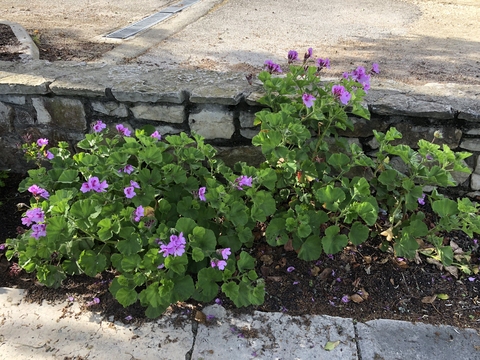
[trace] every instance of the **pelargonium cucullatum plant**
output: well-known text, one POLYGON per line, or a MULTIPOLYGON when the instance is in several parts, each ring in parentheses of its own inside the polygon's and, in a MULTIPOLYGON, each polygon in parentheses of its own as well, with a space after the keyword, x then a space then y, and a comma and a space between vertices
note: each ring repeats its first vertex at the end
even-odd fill
POLYGON ((427 197, 434 211, 442 220, 429 230, 422 221, 425 216, 417 199, 424 199, 423 186, 455 186, 451 171, 469 171, 462 161, 471 154, 460 152, 454 153, 445 144, 441 147, 432 141, 420 140, 417 151, 405 145, 391 145, 402 136, 394 127, 385 134, 374 132, 380 147, 374 158, 367 157, 358 145, 339 136, 338 130, 354 129, 351 117, 371 118, 368 110, 362 106, 363 99, 370 88, 370 76, 379 72, 379 65, 374 63, 368 72, 363 66, 345 74, 338 82, 322 82, 319 75, 330 66, 330 60, 321 58, 314 59, 311 47, 301 60, 295 50, 288 52, 289 71, 281 76, 282 67, 269 60, 265 62, 265 70, 259 74, 266 94, 258 101, 268 107, 256 114, 255 124, 261 124, 261 130, 253 139, 253 144, 260 147, 267 160, 260 169, 274 169, 277 175, 277 181, 273 195, 280 207, 270 220, 266 232, 267 242, 272 245, 283 245, 290 243, 302 259, 315 260, 324 252, 330 255, 339 252, 349 244, 358 245, 380 233, 388 239, 385 249, 393 248, 397 256, 414 257, 419 248, 418 237, 424 237, 429 244, 422 248, 423 253, 436 258, 447 266, 455 262, 450 245, 442 243, 441 231, 462 230, 471 236, 479 232, 478 207, 465 198, 456 202, 445 198, 436 191, 427 197), (389 158, 399 158, 408 170, 402 171, 389 165, 389 158), (379 214, 388 218, 386 223, 379 219, 379 214))
POLYGON ((29 171, 29 176, 20 184, 20 190, 32 193, 32 201, 22 220, 27 230, 16 239, 8 239, 7 257, 17 256, 19 265, 29 272, 35 271, 39 281, 49 286, 59 286, 66 276, 83 273, 93 276, 112 267, 118 274, 110 286, 110 291, 122 305, 127 306, 139 300, 150 318, 158 316, 172 303, 192 298, 208 302, 218 295, 219 287, 238 306, 263 303, 264 285, 254 270, 255 260, 243 249, 253 244, 252 230, 257 222, 264 222, 275 210, 275 201, 266 189, 271 189, 276 179, 274 171, 270 169, 259 171, 244 164, 236 164, 237 173, 214 158, 215 150, 196 134, 192 138, 184 134, 163 137, 152 129, 136 130, 134 134, 125 126, 117 124, 114 136, 108 134, 104 123, 97 121, 93 126, 93 131, 76 145, 81 151, 72 156, 66 143, 60 142, 57 147, 46 150, 48 139, 41 139, 25 147, 30 158, 50 161, 49 169, 42 167, 29 171))

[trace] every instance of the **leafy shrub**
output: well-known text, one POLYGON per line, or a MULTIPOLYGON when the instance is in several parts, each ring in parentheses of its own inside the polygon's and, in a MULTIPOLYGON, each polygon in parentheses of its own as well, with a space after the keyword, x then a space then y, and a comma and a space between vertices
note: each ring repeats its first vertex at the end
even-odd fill
POLYGON ((117 124, 117 133, 110 137, 104 135, 105 124, 98 122, 94 126, 94 131, 76 145, 82 151, 72 156, 66 143, 60 142, 57 148, 44 149, 49 140, 43 138, 28 146, 29 154, 40 153, 34 160, 42 161, 42 155, 50 160, 51 170, 42 167, 29 171, 29 177, 20 184, 20 190, 32 192, 31 206, 21 221, 31 228, 17 239, 8 240, 8 257, 18 256, 20 266, 29 272, 36 271, 38 280, 49 286, 58 287, 66 276, 83 273, 93 276, 113 266, 118 275, 110 286, 110 291, 122 305, 127 306, 139 300, 150 317, 157 317, 173 302, 192 298, 202 301, 212 300, 218 293, 220 282, 222 291, 238 306, 263 303, 264 285, 254 270, 254 258, 240 249, 253 244, 252 230, 257 221, 263 221, 275 211, 275 202, 269 193, 261 188, 271 188, 275 180, 275 171, 267 169, 257 173, 256 169, 242 164, 237 165, 240 176, 214 158, 215 150, 196 134, 191 138, 184 134, 168 136, 163 141, 157 131, 137 130, 133 136, 128 128, 117 124))
MULTIPOLYGON (((435 190, 425 198, 424 187, 444 187, 456 185, 451 175, 452 171, 470 172, 463 160, 472 154, 461 152, 454 153, 447 145, 439 146, 432 141, 420 140, 417 151, 406 145, 393 145, 403 136, 393 127, 385 134, 373 132, 380 148, 372 158, 368 157, 357 144, 339 136, 339 130, 353 129, 352 116, 370 119, 369 111, 361 105, 370 87, 370 75, 379 72, 377 63, 373 65, 369 75, 362 66, 344 76, 338 83, 323 83, 319 76, 322 70, 329 67, 329 59, 317 59, 313 65, 312 52, 309 48, 300 66, 293 64, 300 59, 295 51, 289 52, 289 72, 282 77, 274 74, 282 71, 279 65, 267 60, 265 69, 259 76, 266 94, 258 101, 268 107, 256 114, 255 124, 261 124, 261 130, 252 140, 253 144, 260 147, 267 160, 260 169, 273 169, 278 176, 273 195, 280 207, 271 219, 266 231, 266 240, 271 246, 290 244, 298 251, 298 256, 305 260, 315 260, 324 252, 330 255, 339 252, 349 243, 358 245, 380 233, 388 239, 383 246, 384 250, 392 247, 396 255, 414 258, 419 247, 418 239, 423 236, 429 243, 423 253, 437 258, 447 267, 454 262, 452 247, 441 239, 441 231, 462 230, 470 236, 479 232, 478 207, 467 198, 456 201, 445 198, 435 190), (423 221, 425 215, 418 207, 425 200, 441 220, 430 230, 423 221), (389 164, 391 158, 396 158, 403 163, 402 169, 389 164)), ((467 272, 467 267, 458 264, 467 272)))

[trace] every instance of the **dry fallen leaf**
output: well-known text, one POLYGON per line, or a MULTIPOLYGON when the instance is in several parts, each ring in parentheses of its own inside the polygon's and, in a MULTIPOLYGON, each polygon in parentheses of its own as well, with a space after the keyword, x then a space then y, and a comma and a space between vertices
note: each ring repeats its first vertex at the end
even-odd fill
POLYGON ((360 303, 364 301, 364 299, 358 294, 354 294, 350 296, 350 300, 356 303, 360 303))
POLYGON ((284 246, 285 251, 294 251, 294 249, 292 244, 292 240, 290 237, 289 240, 287 242, 284 246))
POLYGON ((267 266, 272 264, 273 263, 273 259, 272 255, 262 255, 260 258, 261 261, 266 265, 267 265, 267 266))
POLYGON ((311 270, 311 274, 316 277, 320 272, 320 268, 318 266, 314 266, 311 270))
POLYGON ((334 341, 336 342, 328 341, 325 346, 324 348, 326 351, 330 351, 336 348, 340 343, 340 341, 334 341))
POLYGON ((360 288, 362 289, 358 292, 361 297, 365 300, 367 300, 369 296, 369 294, 364 288, 360 288))
POLYGON ((206 322, 206 315, 202 312, 198 310, 197 310, 195 314, 195 320, 200 323, 203 324, 207 323, 206 322))
POLYGON ((352 282, 352 284, 356 289, 359 285, 361 280, 362 279, 358 278, 356 280, 352 282))
POLYGON ((435 294, 431 296, 426 296, 423 298, 422 298, 421 302, 425 304, 433 304, 433 303, 437 297, 437 295, 435 294))
POLYGON ((393 234, 393 227, 390 227, 390 228, 380 233, 381 236, 385 236, 387 241, 391 241, 396 237, 393 234))
POLYGON ((331 276, 333 269, 331 268, 326 268, 320 273, 319 278, 320 280, 325 281, 331 276))
POLYGON ((453 276, 454 276, 457 280, 459 275, 458 272, 458 268, 454 266, 448 266, 444 267, 446 271, 447 271, 453 276))
POLYGON ((371 256, 364 256, 364 260, 366 264, 370 264, 372 261, 372 260, 371 256))

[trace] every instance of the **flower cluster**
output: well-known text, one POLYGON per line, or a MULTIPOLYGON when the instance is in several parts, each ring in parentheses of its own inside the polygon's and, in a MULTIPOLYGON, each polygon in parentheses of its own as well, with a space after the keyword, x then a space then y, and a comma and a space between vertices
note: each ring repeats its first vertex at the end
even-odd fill
MULTIPOLYGON (((342 76, 346 79, 350 78, 354 80, 362 85, 364 91, 367 92, 370 88, 370 81, 371 75, 367 73, 364 67, 360 66, 351 73, 345 72, 342 76)), ((377 74, 380 72, 378 63, 373 63, 372 66, 371 73, 373 74, 377 74)))
POLYGON ((139 222, 141 218, 145 215, 145 211, 143 207, 141 205, 137 207, 134 213, 135 216, 134 219, 137 222, 139 222))
POLYGON ((309 108, 313 106, 314 102, 316 99, 313 95, 306 93, 305 92, 302 96, 302 100, 304 104, 307 108, 309 108))
POLYGON ((132 165, 128 164, 126 166, 119 170, 119 172, 123 172, 129 174, 130 174, 134 171, 134 167, 132 165))
POLYGON ((128 198, 133 198, 135 195, 136 197, 135 188, 140 190, 140 187, 138 183, 132 180, 130 182, 130 186, 124 188, 124 193, 127 199, 128 198))
POLYGON ((227 261, 230 254, 231 256, 231 252, 230 248, 226 248, 222 249, 218 249, 217 252, 219 254, 222 256, 222 260, 216 259, 212 259, 210 263, 212 268, 218 267, 219 270, 224 270, 227 264, 226 259, 227 261))
POLYGON ((104 129, 106 128, 106 124, 99 120, 95 122, 92 127, 94 132, 100 132, 104 129))
POLYGON ((156 131, 152 133, 151 136, 152 137, 158 140, 161 140, 162 139, 161 134, 157 131, 156 131))
POLYGON ((335 97, 344 105, 347 105, 351 98, 351 94, 346 90, 344 86, 340 85, 334 85, 332 88, 332 92, 335 97))
POLYGON ((183 236, 183 232, 181 232, 178 236, 176 235, 171 235, 169 244, 166 245, 161 243, 159 253, 163 253, 163 256, 166 257, 169 255, 177 256, 181 256, 185 251, 185 247, 186 243, 185 237, 183 236))
POLYGON ((116 127, 117 131, 124 136, 128 137, 131 136, 131 132, 128 128, 121 124, 117 124, 116 127))
POLYGON ((26 211, 25 217, 22 218, 22 224, 27 226, 31 226, 32 230, 31 236, 37 240, 41 237, 46 237, 46 224, 44 224, 44 211, 40 208, 34 208, 26 211))
POLYGON ((106 180, 102 181, 101 183, 98 177, 91 177, 87 182, 83 183, 80 189, 81 193, 85 193, 93 190, 97 192, 105 192, 108 187, 106 180))
POLYGON ((270 60, 266 60, 264 64, 265 64, 265 69, 270 73, 282 73, 282 69, 281 69, 280 65, 277 64, 270 60))
POLYGON ((235 185, 238 190, 243 190, 243 186, 253 187, 252 186, 252 181, 253 181, 252 177, 248 177, 244 175, 242 175, 235 180, 235 185))
POLYGON ((42 197, 45 199, 48 199, 49 197, 49 192, 35 184, 28 188, 28 190, 35 198, 42 197))

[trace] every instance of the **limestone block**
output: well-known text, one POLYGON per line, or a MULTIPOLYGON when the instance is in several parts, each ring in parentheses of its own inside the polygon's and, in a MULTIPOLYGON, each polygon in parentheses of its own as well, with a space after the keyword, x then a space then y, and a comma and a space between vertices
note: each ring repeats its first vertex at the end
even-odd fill
POLYGON ((480 152, 480 139, 465 139, 461 142, 460 146, 461 148, 466 150, 469 151, 480 152))
POLYGON ((249 129, 241 129, 240 132, 241 136, 242 136, 248 139, 251 139, 259 133, 259 130, 249 129))
POLYGON ((50 92, 49 87, 50 81, 41 76, 34 75, 28 74, 14 74, 7 76, 0 78, 0 94, 19 94, 23 95, 32 94, 46 94, 50 92))
POLYGON ((418 148, 418 141, 422 139, 430 141, 434 138, 434 131, 441 131, 443 138, 435 141, 438 144, 446 144, 452 149, 458 148, 462 135, 462 131, 453 127, 445 126, 433 126, 429 127, 421 126, 414 126, 410 123, 400 123, 395 125, 396 129, 403 135, 402 139, 395 142, 407 145, 413 148, 418 148))
POLYGON ((388 95, 379 99, 375 103, 370 105, 370 112, 380 115, 404 115, 414 117, 425 117, 439 119, 453 119, 454 115, 452 108, 448 105, 432 101, 419 100, 410 95, 402 94, 397 94, 393 95, 388 95))
POLYGON ((0 135, 13 131, 12 120, 13 122, 13 111, 11 107, 1 102, 0 103, 0 135))
POLYGON ((191 130, 208 139, 230 139, 236 130, 233 122, 233 113, 223 106, 207 105, 203 105, 190 114, 188 121, 191 130))
POLYGON ((51 117, 51 124, 57 127, 79 131, 85 131, 87 127, 84 107, 81 101, 74 99, 55 97, 57 98, 47 98, 43 99, 43 105, 51 117))
POLYGON ((14 127, 17 128, 22 128, 36 124, 35 123, 35 121, 31 114, 26 111, 21 109, 15 108, 14 115, 14 127))
POLYGON ((49 113, 46 109, 42 98, 32 98, 32 103, 35 109, 37 116, 37 123, 40 124, 49 124, 52 120, 52 119, 49 113))
POLYGON ((91 102, 92 108, 93 110, 102 114, 115 117, 126 117, 128 116, 128 112, 127 107, 123 104, 112 101, 107 102, 93 101, 91 102))
POLYGON ((249 128, 254 127, 255 112, 251 111, 241 111, 239 114, 240 127, 243 128, 249 128))
POLYGON ((158 105, 140 104, 130 108, 136 119, 141 119, 159 121, 171 123, 183 123, 184 119, 184 107, 176 105, 168 106, 170 105, 158 105))
POLYGON ((471 179, 470 186, 472 190, 480 190, 480 174, 475 173, 471 175, 471 179))
POLYGON ((176 128, 169 126, 155 126, 155 130, 157 130, 162 137, 162 140, 165 136, 170 135, 178 134, 184 130, 176 128))
POLYGON ((24 105, 26 102, 25 96, 13 95, 0 95, 0 101, 7 103, 9 103, 19 105, 24 105))
POLYGON ((476 163, 474 171, 475 174, 479 174, 480 176, 480 156, 477 156, 476 163))

